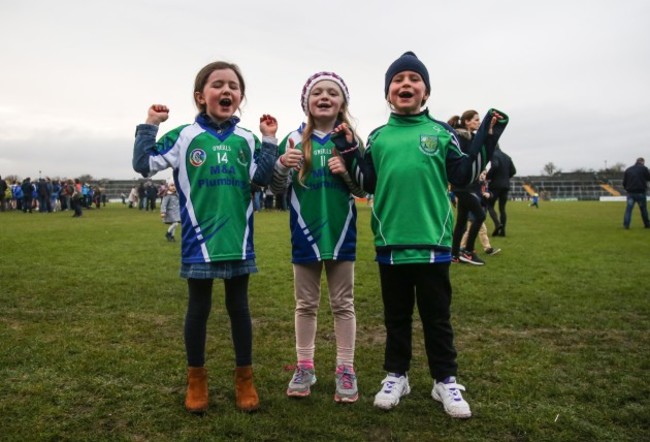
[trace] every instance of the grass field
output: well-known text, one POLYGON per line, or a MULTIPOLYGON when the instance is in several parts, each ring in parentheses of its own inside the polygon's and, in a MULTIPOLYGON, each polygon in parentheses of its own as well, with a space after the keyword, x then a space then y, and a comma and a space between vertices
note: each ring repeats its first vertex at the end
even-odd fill
POLYGON ((243 414, 235 410, 232 374, 233 356, 221 282, 215 283, 214 302, 208 330, 207 362, 210 378, 210 411, 202 418, 184 412, 185 353, 181 334, 187 295, 185 281, 178 277, 180 243, 167 243, 158 214, 126 209, 118 204, 87 212, 78 220, 67 213, 44 214, 0 213, 0 441, 116 440, 151 441, 208 440, 511 441, 647 441, 650 430, 650 264, 650 230, 642 228, 636 211, 630 231, 622 229, 623 203, 571 202, 543 202, 538 211, 521 202, 510 202, 508 237, 492 239, 504 252, 486 259, 486 267, 451 266, 454 297, 452 312, 460 365, 459 379, 475 416, 467 421, 451 420, 430 397, 431 390, 418 320, 410 379, 413 390, 391 413, 375 409, 371 403, 384 375, 382 368, 384 333, 376 264, 373 260, 368 207, 359 206, 359 245, 355 289, 358 329, 356 362, 361 398, 355 405, 334 404, 334 340, 331 314, 324 298, 320 314, 316 361, 319 379, 310 398, 290 401, 284 394, 291 372, 285 367, 294 363, 293 300, 287 213, 263 212, 255 217, 259 273, 251 278, 250 301, 254 322, 255 374, 263 408, 255 414, 243 414))

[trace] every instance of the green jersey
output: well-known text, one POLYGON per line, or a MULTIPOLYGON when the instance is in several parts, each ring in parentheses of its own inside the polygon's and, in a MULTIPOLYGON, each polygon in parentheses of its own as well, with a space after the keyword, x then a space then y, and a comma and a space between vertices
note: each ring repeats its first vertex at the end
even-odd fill
MULTIPOLYGON (((311 138, 312 148, 312 170, 306 175, 303 185, 298 180, 298 171, 287 169, 276 163, 272 189, 283 197, 288 184, 290 188, 290 226, 292 245, 292 263, 304 263, 325 260, 354 260, 356 251, 356 220, 357 216, 354 198, 344 180, 339 176, 331 173, 327 162, 331 158, 334 145, 328 133, 322 138, 314 134, 311 138)), ((289 139, 293 139, 296 149, 302 150, 302 128, 291 133, 280 143, 279 150, 280 155, 285 153, 289 139)))

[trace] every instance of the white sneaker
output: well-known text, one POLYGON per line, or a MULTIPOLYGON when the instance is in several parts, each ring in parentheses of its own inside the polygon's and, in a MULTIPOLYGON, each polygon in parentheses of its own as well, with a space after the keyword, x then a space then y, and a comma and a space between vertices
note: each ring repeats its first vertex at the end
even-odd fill
POLYGON ((382 381, 382 389, 375 395, 374 406, 388 411, 398 405, 401 397, 409 394, 411 390, 409 384, 407 375, 398 376, 394 373, 389 373, 382 381))
POLYGON ((454 418, 471 418, 471 412, 469 404, 463 399, 461 391, 465 391, 465 386, 456 383, 456 378, 452 376, 447 378, 441 382, 435 382, 431 393, 433 399, 442 403, 444 407, 445 412, 454 418))

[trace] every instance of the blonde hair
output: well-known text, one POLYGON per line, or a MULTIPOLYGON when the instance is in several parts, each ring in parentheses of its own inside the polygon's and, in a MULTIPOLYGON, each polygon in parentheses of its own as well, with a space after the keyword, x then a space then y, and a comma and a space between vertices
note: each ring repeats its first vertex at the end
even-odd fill
MULTIPOLYGON (((315 125, 313 116, 308 112, 306 125, 302 133, 302 138, 301 143, 303 155, 303 163, 298 175, 298 180, 301 185, 305 187, 304 181, 312 169, 312 143, 311 138, 313 134, 315 125)), ((346 123, 352 132, 354 137, 356 138, 356 133, 352 126, 352 118, 348 110, 348 105, 346 101, 342 106, 337 116, 337 124, 346 123)))

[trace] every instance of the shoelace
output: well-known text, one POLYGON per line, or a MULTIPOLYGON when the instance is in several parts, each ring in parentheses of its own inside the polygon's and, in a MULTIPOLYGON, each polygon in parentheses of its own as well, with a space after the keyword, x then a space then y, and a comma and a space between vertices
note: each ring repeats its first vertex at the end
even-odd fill
POLYGON ((394 381, 386 381, 384 384, 384 392, 387 393, 391 393, 394 386, 396 382, 394 381))
POLYGON ((294 383, 303 383, 303 377, 307 374, 306 370, 302 369, 301 367, 297 367, 295 374, 293 379, 294 383))
POLYGON ((354 376, 346 370, 345 369, 341 375, 341 383, 344 389, 352 389, 353 387, 354 376))
POLYGON ((444 384, 449 394, 455 402, 456 401, 463 401, 462 396, 460 392, 461 390, 465 390, 465 386, 455 383, 452 383, 448 384, 444 384))

